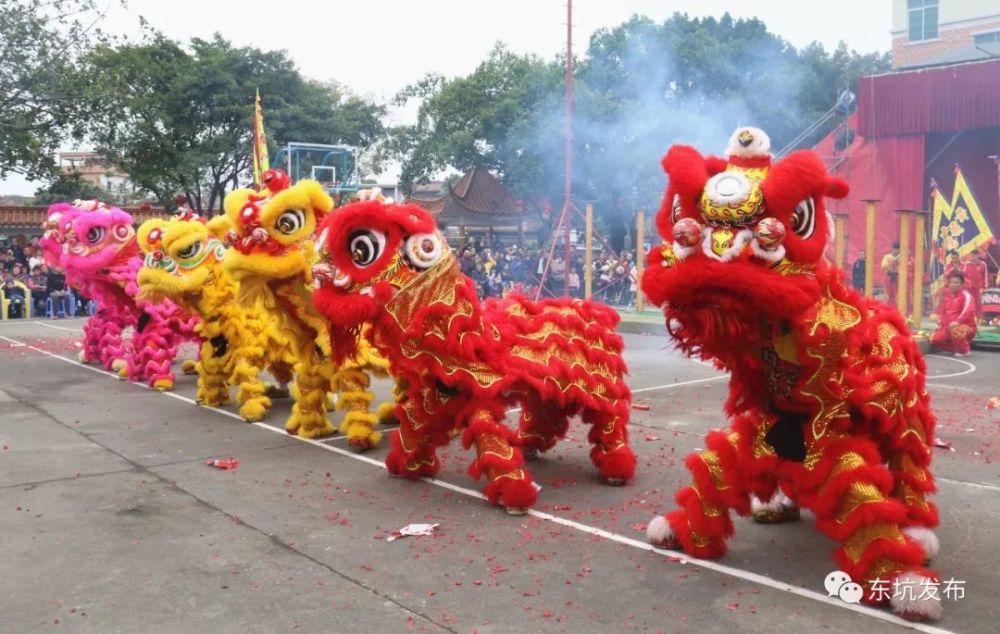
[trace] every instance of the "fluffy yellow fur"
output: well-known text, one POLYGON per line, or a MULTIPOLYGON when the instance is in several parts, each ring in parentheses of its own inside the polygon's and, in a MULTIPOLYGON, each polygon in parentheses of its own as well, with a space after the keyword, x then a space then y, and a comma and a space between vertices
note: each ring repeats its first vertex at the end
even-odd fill
POLYGON ((197 401, 203 405, 216 406, 229 403, 229 385, 238 386, 237 400, 242 418, 250 422, 262 420, 272 404, 258 375, 266 367, 282 383, 287 382, 296 359, 289 341, 281 336, 276 326, 256 306, 244 307, 236 302, 237 284, 222 268, 224 247, 207 225, 199 221, 174 218, 168 221, 150 220, 141 226, 138 233, 139 244, 146 256, 146 261, 137 278, 141 294, 153 300, 166 297, 202 318, 196 329, 202 339, 201 358, 194 368, 198 376, 197 401))
MULTIPOLYGON (((286 426, 287 432, 310 438, 333 434, 336 428, 327 419, 328 391, 338 392, 337 409, 346 411, 340 429, 352 447, 363 450, 379 444, 382 434, 372 429, 379 419, 369 411, 374 396, 369 389, 371 372, 386 376, 387 363, 368 348, 355 359, 339 367, 334 365, 326 323, 312 306, 312 266, 317 260, 313 239, 319 215, 333 211, 333 201, 318 182, 306 180, 264 199, 251 190, 236 190, 227 196, 224 203, 229 225, 240 241, 266 230, 266 246, 251 246, 226 252, 225 268, 240 284, 239 301, 245 304, 258 304, 276 319, 276 330, 291 343, 298 354, 292 395, 295 402, 286 426), (253 203, 257 213, 249 221, 242 215, 248 203, 253 203)), ((392 411, 392 406, 378 408, 380 414, 392 411)))

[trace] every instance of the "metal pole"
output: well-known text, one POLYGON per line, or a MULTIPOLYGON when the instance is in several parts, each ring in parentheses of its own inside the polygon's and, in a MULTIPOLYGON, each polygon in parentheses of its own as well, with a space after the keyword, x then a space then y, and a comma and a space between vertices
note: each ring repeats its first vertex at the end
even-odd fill
POLYGON ((900 232, 899 239, 900 249, 896 305, 901 315, 906 316, 908 312, 909 279, 910 235, 909 221, 911 212, 907 210, 896 210, 900 215, 900 232))
POLYGON ((565 185, 563 217, 565 221, 564 232, 564 289, 565 295, 569 296, 569 273, 571 249, 570 242, 570 222, 569 211, 572 205, 572 166, 573 160, 572 143, 573 97, 573 68, 572 45, 572 0, 567 0, 567 42, 565 106, 566 110, 565 145, 565 185))
POLYGON ((643 309, 643 299, 640 281, 643 273, 644 259, 644 239, 645 217, 645 210, 640 208, 637 214, 636 241, 636 311, 640 313, 643 309))
POLYGON ((926 220, 931 212, 922 210, 915 212, 915 262, 913 288, 914 296, 913 302, 912 325, 913 330, 919 330, 922 324, 924 292, 923 294, 925 261, 926 220))
POLYGON ((865 277, 865 296, 869 298, 873 296, 875 258, 875 224, 876 204, 880 199, 863 199, 867 206, 866 211, 866 254, 865 277))
POLYGON ((593 269, 593 252, 592 248, 593 228, 593 203, 587 201, 585 211, 585 258, 584 281, 584 291, 586 299, 590 299, 592 295, 593 269))
POLYGON ((848 216, 846 213, 839 212, 834 214, 835 226, 835 238, 834 259, 835 263, 838 268, 844 269, 846 261, 846 227, 848 216))

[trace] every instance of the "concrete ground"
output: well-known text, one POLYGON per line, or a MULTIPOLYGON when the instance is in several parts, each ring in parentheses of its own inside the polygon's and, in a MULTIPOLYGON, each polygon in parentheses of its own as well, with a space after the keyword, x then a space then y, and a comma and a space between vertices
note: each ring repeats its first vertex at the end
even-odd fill
MULTIPOLYGON (((645 545, 644 526, 654 514, 671 508, 673 491, 688 481, 682 458, 701 445, 705 431, 721 424, 726 377, 671 350, 666 336, 625 334, 635 399, 649 403, 648 411, 633 410, 632 439, 640 460, 639 476, 624 489, 600 484, 588 459, 584 427, 577 425, 553 453, 530 465, 543 487, 537 509, 526 517, 510 517, 481 500, 465 470, 473 456, 456 445, 445 452, 441 479, 417 483, 387 478, 382 466, 385 447, 358 456, 338 437, 320 442, 301 441, 281 431, 290 403, 280 401, 264 424, 248 425, 227 410, 194 406, 194 377, 180 377, 175 393, 158 393, 75 363, 80 321, 0 322, 0 632, 152 632, 351 632, 356 631, 549 632, 884 632, 909 627, 885 611, 849 605, 825 594, 822 580, 832 569, 832 542, 812 529, 812 520, 766 527, 738 518, 729 554, 718 562, 695 561, 645 545), (388 533, 411 522, 439 523, 436 536, 386 541, 388 533), (227 472, 204 465, 206 458, 238 457, 240 468, 227 472)), ((936 450, 942 549, 934 567, 966 594, 946 600, 944 620, 917 631, 996 632, 1000 606, 993 596, 1000 566, 1000 411, 985 409, 990 396, 1000 396, 1000 354, 978 352, 965 359, 928 356, 929 382, 941 438, 954 448, 936 450)))

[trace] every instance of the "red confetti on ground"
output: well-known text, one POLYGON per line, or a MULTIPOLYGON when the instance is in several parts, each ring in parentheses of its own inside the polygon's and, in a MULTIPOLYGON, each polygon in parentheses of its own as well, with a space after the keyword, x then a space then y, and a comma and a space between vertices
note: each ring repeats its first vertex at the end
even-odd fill
POLYGON ((655 435, 649 434, 651 435, 646 435, 643 439, 648 442, 659 440, 659 437, 655 435))
POLYGON ((651 408, 649 401, 640 400, 632 403, 632 409, 640 411, 649 411, 651 408))
POLYGON ((205 461, 205 464, 222 470, 233 470, 239 466, 239 461, 235 458, 229 458, 227 459, 210 459, 205 461))
POLYGON ((636 523, 631 525, 631 528, 636 531, 642 532, 646 531, 647 527, 648 527, 647 523, 636 523))
POLYGON ((727 608, 732 611, 736 611, 739 607, 739 603, 731 603, 727 605, 727 608))

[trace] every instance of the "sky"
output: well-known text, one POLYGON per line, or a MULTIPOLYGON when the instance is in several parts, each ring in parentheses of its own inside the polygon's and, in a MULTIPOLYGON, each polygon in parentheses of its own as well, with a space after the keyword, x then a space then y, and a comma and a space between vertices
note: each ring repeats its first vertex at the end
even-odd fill
MULTIPOLYGON (((129 0, 124 8, 109 0, 104 30, 122 34, 138 34, 140 16, 168 37, 181 40, 218 33, 235 44, 286 50, 304 75, 318 80, 337 80, 356 93, 385 103, 401 88, 431 72, 449 77, 470 73, 498 40, 517 53, 534 53, 548 59, 566 48, 566 0, 325 0, 166 0, 129 0)), ((718 17, 727 11, 734 17, 758 17, 774 32, 799 48, 816 40, 831 50, 842 40, 861 54, 890 49, 891 7, 890 0, 840 0, 836 2, 793 3, 786 0, 574 0, 573 37, 576 54, 584 52, 591 33, 600 28, 616 26, 637 13, 661 22, 675 12, 718 17)), ((15 176, 0 184, 0 194, 32 194, 37 186, 15 176)), ((390 122, 402 121, 411 115, 406 111, 393 113, 390 122)))

